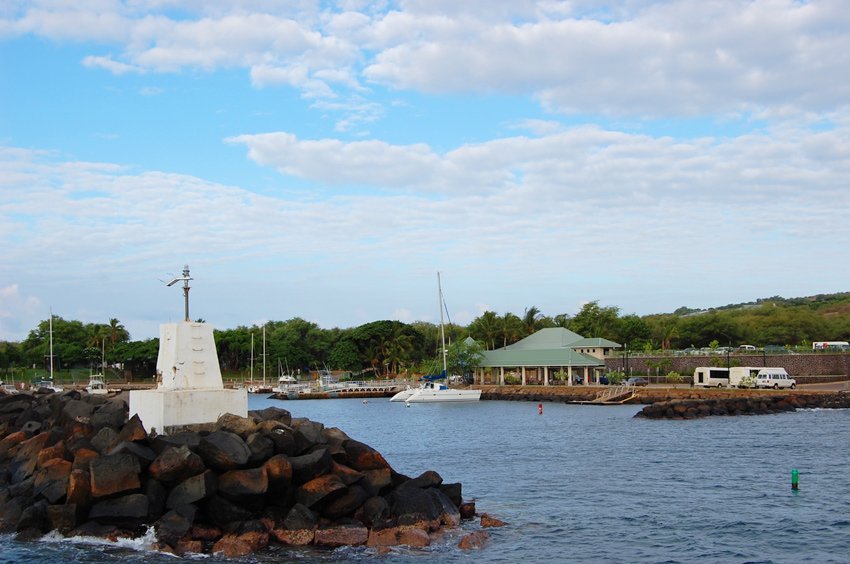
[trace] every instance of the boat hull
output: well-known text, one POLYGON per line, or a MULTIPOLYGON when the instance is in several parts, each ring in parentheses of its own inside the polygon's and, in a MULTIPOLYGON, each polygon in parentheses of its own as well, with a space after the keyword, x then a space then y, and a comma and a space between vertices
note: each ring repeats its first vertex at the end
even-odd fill
POLYGON ((411 396, 404 400, 407 403, 432 403, 455 402, 476 402, 480 400, 481 390, 439 389, 420 389, 415 391, 411 396))

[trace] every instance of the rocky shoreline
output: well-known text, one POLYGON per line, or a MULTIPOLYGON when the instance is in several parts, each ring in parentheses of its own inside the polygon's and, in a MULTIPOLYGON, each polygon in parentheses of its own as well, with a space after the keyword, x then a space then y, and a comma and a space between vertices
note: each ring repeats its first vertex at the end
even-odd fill
POLYGON ((784 412, 804 408, 850 408, 850 395, 846 392, 833 392, 835 393, 770 395, 730 398, 679 399, 659 402, 648 405, 634 416, 652 419, 693 419, 712 416, 762 415, 784 412))
MULTIPOLYGON (((395 472, 379 452, 338 430, 304 418, 292 418, 288 411, 274 407, 250 412, 248 418, 226 415, 213 424, 194 426, 168 436, 148 435, 137 416, 128 420, 128 404, 121 396, 110 398, 75 392, 0 395, 0 527, 28 540, 56 530, 66 536, 139 537, 153 526, 160 550, 177 554, 202 553, 234 557, 258 551, 273 543, 294 546, 336 547, 346 545, 366 545, 384 551, 395 545, 428 546, 440 532, 475 516, 475 505, 463 500, 461 484, 445 484, 439 474, 429 470, 414 479, 395 472)), ((483 528, 465 536, 459 542, 461 548, 481 547, 488 538, 483 528)), ((502 523, 484 515, 482 527, 502 523)))

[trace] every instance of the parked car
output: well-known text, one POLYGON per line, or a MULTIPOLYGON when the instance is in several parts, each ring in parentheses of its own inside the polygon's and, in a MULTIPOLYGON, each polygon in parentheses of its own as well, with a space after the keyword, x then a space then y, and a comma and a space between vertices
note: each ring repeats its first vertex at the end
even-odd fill
POLYGON ((640 377, 629 377, 625 382, 625 384, 633 386, 648 386, 649 383, 647 379, 640 377))
POLYGON ((607 377, 603 375, 604 376, 600 376, 599 381, 600 384, 603 385, 608 385, 609 383, 609 381, 607 377))
POLYGON ((796 389, 796 380, 791 378, 784 368, 765 368, 760 370, 756 378, 756 388, 785 388, 796 389))

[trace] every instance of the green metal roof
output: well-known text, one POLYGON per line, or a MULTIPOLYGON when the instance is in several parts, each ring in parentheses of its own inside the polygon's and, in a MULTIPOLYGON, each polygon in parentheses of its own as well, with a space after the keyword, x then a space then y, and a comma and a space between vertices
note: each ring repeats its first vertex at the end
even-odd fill
POLYGON ((582 336, 575 333, 564 328, 558 327, 542 329, 515 343, 503 348, 510 350, 543 350, 560 348, 572 346, 571 343, 582 340, 582 336))
POLYGON ((486 351, 480 364, 481 367, 536 367, 549 366, 553 367, 582 366, 599 366, 604 365, 604 361, 590 356, 579 353, 569 348, 562 348, 542 350, 527 349, 513 350, 504 348, 491 351, 486 351))
POLYGON ((605 347, 612 348, 621 347, 617 343, 599 338, 585 338, 564 328, 557 327, 542 329, 514 344, 498 349, 484 352, 484 357, 480 365, 484 367, 518 367, 525 366, 529 367, 552 366, 599 366, 604 365, 604 361, 594 357, 576 352, 573 348, 596 348, 605 347))
POLYGON ((573 348, 621 348, 621 344, 602 338, 584 338, 568 345, 573 348))

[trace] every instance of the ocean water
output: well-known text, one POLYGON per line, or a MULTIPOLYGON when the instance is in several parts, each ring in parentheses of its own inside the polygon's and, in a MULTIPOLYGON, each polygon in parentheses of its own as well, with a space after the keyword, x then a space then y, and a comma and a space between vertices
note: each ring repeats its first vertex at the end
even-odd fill
MULTIPOLYGON (((294 417, 306 417, 340 429, 379 450, 396 470, 413 477, 428 469, 438 471, 446 482, 462 482, 465 499, 475 499, 479 513, 486 512, 509 523, 508 527, 488 529, 490 540, 485 548, 467 553, 455 547, 460 536, 478 524, 467 523, 427 549, 396 549, 383 556, 365 548, 291 550, 278 547, 238 561, 251 562, 303 561, 484 562, 850 562, 850 410, 809 410, 765 416, 710 418, 687 421, 652 421, 633 418, 638 406, 576 406, 546 403, 541 416, 536 403, 485 401, 474 404, 401 404, 375 399, 280 401, 251 397, 250 409, 276 405, 291 411, 294 417), (799 491, 790 488, 791 469, 799 469, 799 491)), ((0 560, 11 562, 56 560, 86 562, 175 562, 175 557, 149 553, 146 539, 118 545, 86 539, 67 540, 54 537, 38 542, 17 542, 9 535, 0 537, 0 560)), ((217 562, 215 557, 198 557, 198 561, 217 562)))

